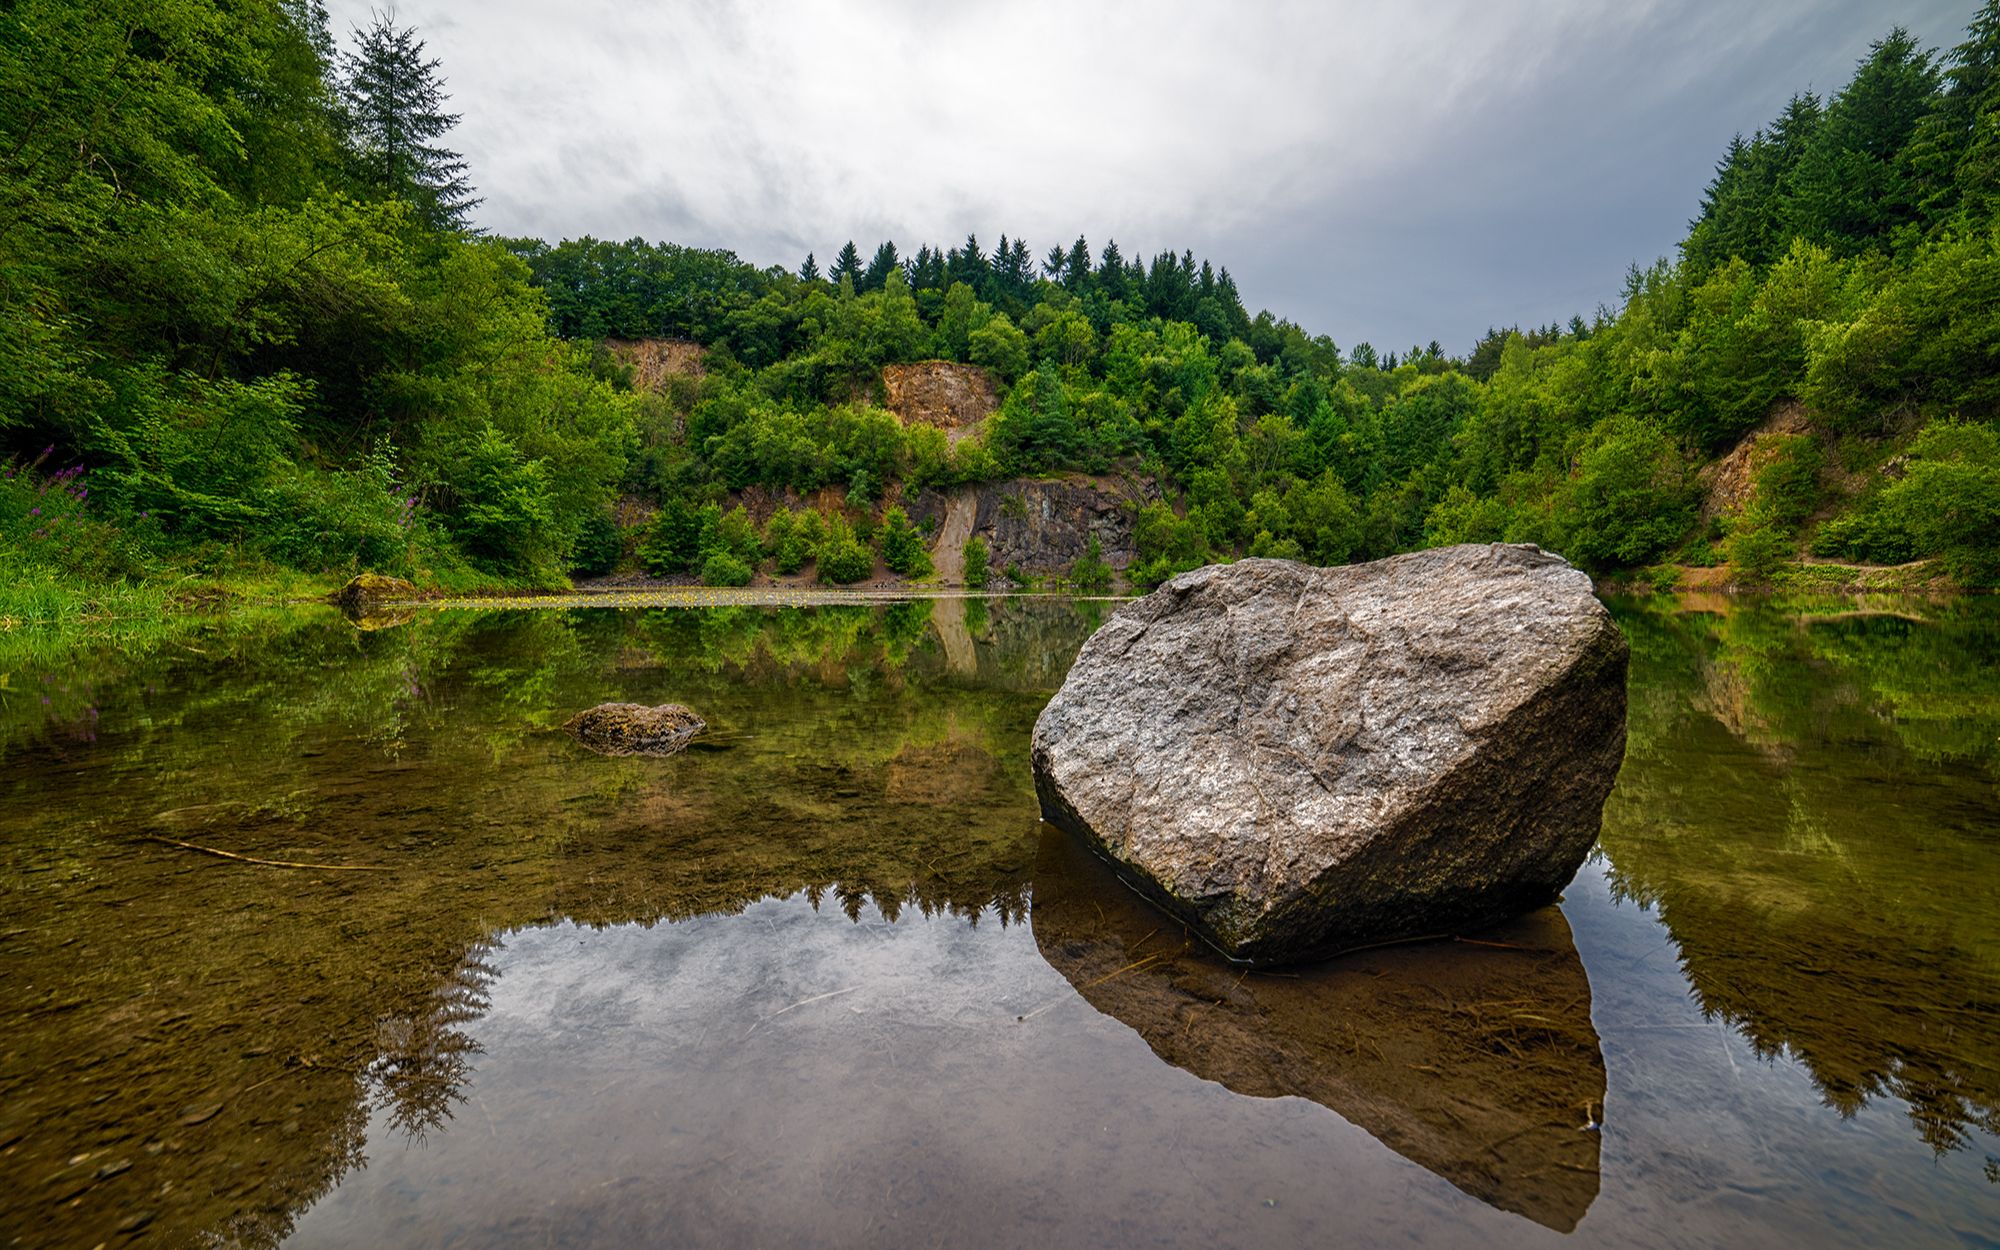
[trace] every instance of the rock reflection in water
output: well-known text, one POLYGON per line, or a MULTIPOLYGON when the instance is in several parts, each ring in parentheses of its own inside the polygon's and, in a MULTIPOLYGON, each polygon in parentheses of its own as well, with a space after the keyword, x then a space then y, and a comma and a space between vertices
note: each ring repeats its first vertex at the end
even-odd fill
POLYGON ((1590 986, 1561 911, 1549 906, 1471 941, 1392 947, 1279 973, 1256 972, 1222 960, 1123 885, 1106 865, 1054 827, 1045 827, 1035 877, 1031 927, 1043 956, 1098 1010, 1132 1027, 1163 1060, 1246 1096, 1304 1098, 1323 1105, 1470 1195, 1559 1231, 1573 1230, 1599 1192, 1599 1134, 1607 1078, 1590 1012, 1590 986))

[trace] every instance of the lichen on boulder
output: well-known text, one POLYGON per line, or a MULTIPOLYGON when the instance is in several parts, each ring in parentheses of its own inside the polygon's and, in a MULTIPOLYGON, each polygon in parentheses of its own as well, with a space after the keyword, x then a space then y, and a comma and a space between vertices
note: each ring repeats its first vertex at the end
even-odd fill
POLYGON ((607 703, 579 712, 564 723, 562 729, 587 748, 607 756, 668 756, 681 751, 696 734, 707 727, 704 719, 679 703, 650 706, 632 703, 607 703))
POLYGON ((415 585, 405 579, 365 572, 350 579, 334 596, 335 605, 351 619, 361 619, 378 613, 384 604, 413 599, 417 593, 415 585))
POLYGON ((1591 847, 1624 750, 1626 643, 1582 572, 1531 545, 1457 546, 1331 570, 1264 558, 1190 571, 1120 611, 1087 643, 1034 729, 1033 761, 1044 818, 1084 839, 1146 894, 1233 958, 1265 963, 1314 958, 1373 942, 1464 932, 1546 904, 1570 881, 1591 847))

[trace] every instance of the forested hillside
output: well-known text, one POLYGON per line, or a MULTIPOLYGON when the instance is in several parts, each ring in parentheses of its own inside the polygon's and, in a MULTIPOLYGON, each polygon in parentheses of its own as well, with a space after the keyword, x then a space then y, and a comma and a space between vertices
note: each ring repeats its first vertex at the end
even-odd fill
POLYGON ((441 137, 451 124, 439 70, 410 32, 382 19, 340 53, 315 0, 23 0, 0 8, 0 459, 0 581, 17 616, 63 615, 116 583, 226 575, 256 568, 387 569, 447 583, 559 580, 626 472, 633 435, 632 399, 591 375, 587 350, 556 339, 522 262, 466 229, 475 192, 441 137))
POLYGON ((1539 329, 1492 331, 1460 359, 1435 342, 1391 351, 1336 343, 1244 305, 1228 271, 1185 253, 1126 258, 1113 242, 1034 249, 1017 237, 807 258, 794 272, 671 244, 486 239, 469 230, 473 175, 450 149, 444 76, 414 33, 382 19, 340 51, 316 2, 22 0, 0 15, 0 451, 11 459, 0 501, 0 580, 47 588, 256 567, 405 573, 430 584, 555 583, 637 549, 654 569, 740 583, 759 565, 847 581, 872 567, 870 544, 901 573, 924 573, 923 545, 897 504, 926 489, 1075 470, 1150 478, 1162 497, 1137 516, 1138 581, 1249 552, 1332 563, 1455 541, 1534 540, 1596 571, 1723 563, 1743 582, 1779 575, 1796 558, 1891 564, 1931 556, 1959 582, 1992 581, 2000 562, 2000 0, 1981 7, 1962 46, 1939 53, 1891 31, 1831 98, 1801 94, 1767 127, 1730 143, 1676 259, 1630 271, 1621 307, 1539 329), (900 421, 884 408, 883 366, 932 358, 983 366, 1000 385, 1000 407, 973 438, 900 421), (603 340, 688 339, 703 348, 700 368, 644 385, 603 340), (761 530, 730 506, 751 486, 800 504, 761 530), (658 507, 649 532, 619 541, 610 506, 623 493, 658 507))

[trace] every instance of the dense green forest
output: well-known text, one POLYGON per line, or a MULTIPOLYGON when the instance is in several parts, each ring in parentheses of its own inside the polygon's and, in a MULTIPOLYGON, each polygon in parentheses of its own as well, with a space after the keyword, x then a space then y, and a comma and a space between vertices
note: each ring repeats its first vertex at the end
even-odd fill
POLYGON ((1631 269, 1619 308, 1541 328, 1490 331, 1461 359, 1436 342, 1397 350, 1338 345, 1268 313, 1249 315, 1228 271, 1185 253, 1126 258, 1114 243, 1033 249, 1018 236, 903 252, 889 242, 783 270, 674 244, 492 239, 471 228, 472 172, 444 143, 452 123, 442 70, 414 32, 382 17, 341 48, 316 0, 19 1, 0 10, 0 565, 9 612, 32 619, 77 610, 86 588, 277 569, 403 573, 429 585, 549 584, 610 567, 630 545, 655 569, 741 583, 758 567, 865 577, 876 552, 909 576, 927 568, 900 503, 931 487, 1078 470, 1151 477, 1166 499, 1136 517, 1140 583, 1213 559, 1254 552, 1332 563, 1455 541, 1534 540, 1596 571, 1725 563, 1744 581, 1771 576, 1799 555, 1880 564, 1931 556, 1963 583, 2000 571, 2000 0, 1987 0, 1958 48, 1934 53, 1893 30, 1830 99, 1800 94, 1765 129, 1730 143, 1676 259, 1631 269), (882 407, 882 366, 931 358, 978 364, 994 374, 1003 399, 981 436, 951 446, 940 429, 904 425, 882 407), (690 339, 706 349, 701 372, 640 388, 603 339, 690 339), (1698 469, 1785 412, 1797 417, 1758 442, 1740 506, 1705 517, 1698 469), (761 530, 730 504, 752 485, 804 493, 836 486, 845 508, 781 513, 761 530), (610 506, 623 493, 660 505, 647 534, 620 536, 610 506))

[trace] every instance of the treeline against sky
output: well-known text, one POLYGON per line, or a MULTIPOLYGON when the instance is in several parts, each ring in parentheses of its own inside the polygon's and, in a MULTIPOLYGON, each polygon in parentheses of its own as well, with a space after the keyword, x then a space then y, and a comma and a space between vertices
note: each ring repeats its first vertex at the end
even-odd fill
POLYGON ((657 564, 739 579, 762 558, 798 565, 801 531, 842 535, 837 564, 860 567, 854 544, 910 537, 893 504, 927 487, 1069 471, 1152 475, 1169 499, 1140 516, 1141 580, 1248 552, 1335 563, 1452 541, 1535 540, 1594 570, 1728 561, 1757 576, 1799 551, 1868 562, 1941 555, 1961 577, 1992 577, 2000 538, 2000 216, 2000 0, 1982 6, 1960 47, 1938 54, 1892 31, 1830 99, 1801 95, 1767 128, 1730 144, 1677 258, 1630 272, 1619 309, 1531 330, 1495 330, 1458 358, 1435 342, 1394 351, 1336 344, 1268 313, 1249 315, 1228 271, 1184 253, 1130 258, 1082 240, 1038 252, 1016 236, 904 252, 888 242, 778 269, 675 244, 482 239, 465 227, 476 192, 450 150, 441 73, 412 32, 382 20, 340 52, 317 4, 22 0, 0 16, 0 439, 14 460, 0 512, 14 568, 126 574, 252 557, 310 570, 370 567, 440 579, 549 581, 617 557, 608 503, 625 490, 662 503, 657 564), (882 408, 882 366, 933 358, 990 369, 1004 398, 980 437, 951 446, 939 430, 903 426, 882 408), (1794 402, 1805 430, 1760 443, 1750 501, 1738 514, 1700 521, 1697 469, 1794 402), (799 492, 841 487, 848 513, 746 535, 729 496, 752 486, 799 492), (601 339, 689 338, 706 348, 702 372, 642 390, 601 339))
POLYGON ((1768 128, 1731 142, 1677 259, 1630 271, 1619 310, 1538 329, 1491 331, 1462 359, 1433 344, 1386 354, 1363 342, 1346 351, 1268 313, 1249 316, 1226 269, 1167 252, 1146 263, 1079 240, 1039 256, 1019 239, 867 253, 848 242, 825 268, 810 255, 796 272, 757 269, 726 252, 590 240, 516 242, 565 337, 689 337, 711 348, 709 377, 675 395, 686 434, 648 453, 648 486, 667 497, 845 482, 871 498, 892 478, 905 487, 1130 464, 1167 482, 1178 506, 1149 513, 1140 527, 1148 580, 1201 561, 1245 552, 1336 562, 1459 540, 1535 540, 1599 571, 1675 558, 1699 564, 1731 560, 1755 576, 1807 545, 1822 555, 1879 562, 1943 554, 1963 576, 1990 576, 2000 532, 2000 459, 1990 423, 2000 391, 2000 5, 1986 4, 1960 46, 1940 55, 1893 30, 1830 100, 1800 94, 1768 128), (947 451, 932 432, 880 425, 870 459, 844 431, 867 422, 881 365, 935 357, 989 367, 1009 389, 986 439, 947 451), (1697 469, 1793 400, 1803 404, 1812 428, 1760 447, 1753 498, 1741 514, 1699 523, 1697 469))

